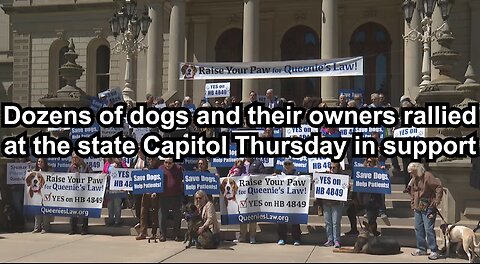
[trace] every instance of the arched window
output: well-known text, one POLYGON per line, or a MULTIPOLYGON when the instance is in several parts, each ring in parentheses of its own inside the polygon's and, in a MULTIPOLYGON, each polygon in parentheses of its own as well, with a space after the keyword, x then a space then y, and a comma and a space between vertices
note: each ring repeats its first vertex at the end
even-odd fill
MULTIPOLYGON (((320 43, 318 35, 312 28, 302 25, 298 25, 289 29, 283 36, 281 44, 281 57, 282 61, 289 60, 297 60, 320 59, 320 43)), ((292 78, 282 79, 281 83, 282 97, 284 97, 288 100, 295 100, 296 104, 301 104, 305 96, 320 96, 320 78, 292 78)))
MULTIPOLYGON (((216 62, 243 62, 243 33, 241 29, 237 28, 231 28, 222 33, 217 40, 215 48, 215 56, 216 62)), ((231 96, 237 97, 238 101, 242 101, 242 89, 241 91, 242 84, 241 80, 236 79, 234 80, 221 80, 230 82, 231 92, 231 96)), ((214 79, 210 82, 216 82, 214 79)))
POLYGON ((53 94, 57 92, 61 87, 65 86, 66 82, 59 74, 59 70, 62 65, 66 63, 65 54, 68 50, 68 41, 62 38, 61 38, 54 41, 51 45, 49 51, 49 70, 48 93, 53 94))
POLYGON ((390 101, 391 59, 391 40, 387 30, 382 25, 372 22, 368 22, 358 27, 351 36, 350 44, 351 54, 353 56, 364 56, 364 76, 352 77, 351 88, 354 89, 364 89, 364 100, 366 103, 370 102, 370 94, 377 92, 378 93, 384 93, 386 102, 390 101))
POLYGON ((86 90, 87 94, 92 96, 96 96, 99 92, 104 91, 109 88, 110 84, 109 85, 110 55, 110 46, 108 41, 105 38, 99 37, 91 40, 87 47, 87 57, 86 80, 87 85, 86 90))
POLYGON ((97 94, 102 91, 103 91, 109 88, 109 80, 110 58, 110 50, 108 46, 102 45, 97 49, 96 54, 96 92, 97 94))

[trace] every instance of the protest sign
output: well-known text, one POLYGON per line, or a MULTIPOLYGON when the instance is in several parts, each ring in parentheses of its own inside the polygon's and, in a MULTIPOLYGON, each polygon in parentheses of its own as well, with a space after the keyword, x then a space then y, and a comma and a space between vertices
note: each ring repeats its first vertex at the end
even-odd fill
POLYGON ((30 172, 26 178, 24 201, 24 212, 29 215, 50 215, 76 217, 100 218, 101 212, 106 184, 106 178, 104 174, 80 173, 33 172, 30 172), (36 179, 37 184, 34 184, 36 179))
POLYGON ((394 131, 394 138, 424 138, 426 134, 425 128, 421 128, 410 127, 406 128, 396 128, 394 131))
MULTIPOLYGON (((309 158, 308 161, 308 173, 321 172, 325 172, 329 170, 331 165, 331 159, 329 158, 309 158)), ((341 169, 344 170, 345 168, 345 162, 343 159, 340 163, 341 169)))
POLYGON ((111 89, 98 93, 98 97, 106 102, 107 105, 114 105, 115 103, 122 102, 124 101, 122 93, 119 88, 113 88, 115 89, 111 89))
POLYGON ((133 191, 133 187, 132 176, 133 171, 138 171, 138 169, 117 168, 113 168, 111 172, 110 173, 110 190, 132 191, 133 191))
POLYGON ((220 202, 221 220, 223 225, 227 225, 254 222, 268 222, 298 224, 306 224, 308 220, 308 213, 310 190, 310 176, 306 175, 299 176, 279 175, 274 176, 270 175, 252 175, 248 176, 230 177, 220 179, 220 202))
MULTIPOLYGON (((67 172, 71 164, 71 157, 63 158, 55 157, 51 157, 47 159, 49 164, 52 167, 55 172, 67 172)), ((91 167, 92 171, 96 172, 100 172, 102 171, 104 166, 104 162, 103 158, 85 158, 84 160, 87 165, 91 167)))
POLYGON ((328 174, 316 172, 313 174, 314 188, 314 192, 315 198, 330 200, 343 201, 347 201, 348 193, 348 187, 350 178, 349 175, 333 174, 328 174))
POLYGON ((353 174, 353 192, 373 193, 390 194, 391 192, 391 188, 389 176, 387 171, 383 169, 377 168, 363 167, 354 167, 352 172, 353 174))
POLYGON ((194 195, 198 190, 202 190, 209 194, 214 194, 218 195, 219 191, 219 177, 212 173, 207 172, 186 171, 184 174, 184 195, 194 195))
POLYGON ((376 132, 379 134, 379 138, 381 139, 385 138, 386 134, 386 129, 383 127, 357 127, 353 128, 351 127, 349 128, 339 128, 340 134, 341 132, 341 137, 347 138, 351 138, 352 137, 352 133, 361 133, 364 138, 371 138, 373 133, 376 132))
POLYGON ((214 167, 224 168, 227 167, 231 167, 233 166, 235 161, 238 157, 237 156, 237 152, 236 145, 232 144, 231 146, 230 144, 230 151, 229 149, 230 157, 228 158, 218 158, 213 157, 212 159, 211 166, 214 167))
POLYGON ((164 188, 163 170, 156 169, 154 170, 141 170, 132 172, 133 184, 133 194, 156 193, 162 193, 164 188))
POLYGON ((35 165, 35 163, 7 163, 7 185, 21 184, 25 184, 25 175, 28 169, 29 170, 34 169, 35 165))
POLYGON ((152 131, 151 130, 151 129, 147 127, 135 127, 137 128, 133 128, 133 132, 132 133, 135 138, 137 142, 141 142, 142 137, 146 134, 152 131))
POLYGON ((230 82, 224 82, 222 83, 206 83, 205 86, 205 98, 227 97, 231 96, 230 95, 230 82))

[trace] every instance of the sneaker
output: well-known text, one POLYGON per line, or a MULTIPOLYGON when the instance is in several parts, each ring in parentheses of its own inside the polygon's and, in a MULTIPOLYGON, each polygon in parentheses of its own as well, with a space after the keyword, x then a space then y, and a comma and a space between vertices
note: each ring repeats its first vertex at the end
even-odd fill
POLYGON ((46 234, 48 232, 46 230, 42 230, 41 233, 42 234, 46 234))
POLYGON ((87 235, 87 231, 86 230, 82 230, 81 233, 81 235, 87 235))
POLYGON ((250 244, 256 244, 256 240, 255 237, 251 237, 250 240, 250 244))
POLYGON ((391 224, 389 220, 387 215, 383 212, 380 214, 380 217, 387 226, 391 226, 391 224))
POLYGON ((418 249, 411 253, 412 256, 425 256, 429 254, 425 251, 418 249))
POLYGON ((328 247, 334 246, 334 242, 330 240, 326 242, 323 244, 323 246, 328 247))
POLYGON ((293 245, 296 246, 300 246, 300 241, 295 241, 293 245))
POLYGON ((38 229, 35 229, 31 232, 34 233, 39 233, 42 231, 38 229))
POLYGON ((428 255, 428 259, 432 260, 436 260, 440 258, 440 256, 438 252, 431 252, 429 256, 428 255))
POLYGON ((341 244, 339 242, 335 242, 334 245, 335 248, 341 248, 341 244))
POLYGON ((285 241, 281 239, 280 239, 277 244, 280 245, 285 245, 285 241))
POLYGON ((346 231, 345 236, 357 236, 359 235, 359 231, 357 230, 351 230, 347 232, 346 231))

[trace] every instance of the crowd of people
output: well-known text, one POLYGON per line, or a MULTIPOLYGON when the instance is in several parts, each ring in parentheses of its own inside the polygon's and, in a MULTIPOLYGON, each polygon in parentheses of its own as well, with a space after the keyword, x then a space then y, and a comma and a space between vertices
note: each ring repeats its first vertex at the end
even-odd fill
MULTIPOLYGON (((138 233, 137 240, 145 240, 148 236, 147 231, 150 226, 155 237, 159 227, 159 241, 167 241, 167 218, 172 213, 173 223, 173 235, 169 238, 180 242, 180 231, 182 216, 181 208, 184 204, 193 200, 204 222, 198 231, 200 235, 207 228, 212 231, 217 242, 221 241, 220 226, 215 210, 216 202, 213 197, 200 190, 192 197, 185 197, 183 190, 183 178, 184 168, 171 159, 147 158, 140 147, 137 155, 128 166, 122 158, 106 158, 102 172, 107 175, 115 168, 156 169, 163 171, 164 177, 164 191, 160 193, 151 193, 135 195, 122 191, 116 191, 107 189, 105 193, 105 204, 108 209, 108 219, 106 224, 110 226, 122 226, 121 211, 125 206, 132 207, 138 220, 136 227, 138 233)), ((404 175, 405 183, 405 192, 410 194, 415 218, 415 229, 418 249, 413 255, 418 256, 427 254, 427 247, 431 251, 429 258, 434 259, 438 258, 434 227, 436 215, 436 209, 442 198, 441 183, 420 163, 412 163, 407 159, 403 159, 403 171, 397 158, 391 158, 393 170, 404 175)), ((320 206, 325 222, 327 240, 320 243, 327 247, 341 247, 340 231, 343 208, 345 207, 352 229, 344 235, 358 235, 357 222, 357 215, 364 215, 367 220, 372 234, 376 236, 380 235, 376 222, 379 217, 389 224, 386 212, 384 195, 373 193, 357 193, 350 191, 348 203, 317 199, 316 204, 320 206)), ((269 167, 265 167, 260 159, 248 157, 244 159, 237 159, 231 168, 216 168, 216 175, 221 176, 233 177, 252 174, 272 174, 299 175, 291 159, 284 159, 282 171, 269 167)), ((8 193, 2 193, 2 197, 9 197, 9 203, 17 215, 18 223, 17 231, 22 231, 24 219, 22 206, 24 185, 10 185, 8 193)), ((382 94, 373 93, 370 104, 364 104, 360 95, 348 101, 345 95, 340 95, 336 107, 385 107, 390 105, 386 103, 382 94)), ((176 100, 167 105, 161 98, 155 98, 148 94, 145 99, 148 107, 185 107, 192 110, 196 108, 189 96, 185 97, 183 102, 176 100)), ((256 243, 256 223, 240 224, 240 242, 256 243)), ((33 233, 45 233, 50 231, 51 216, 36 215, 33 233)), ((267 89, 266 94, 265 106, 271 108, 280 107, 285 103, 296 103, 275 96, 273 89, 267 89)), ((88 217, 71 217, 70 235, 78 233, 77 223, 81 222, 81 235, 88 234, 88 217)), ((87 173, 93 171, 82 159, 74 154, 68 172, 78 172, 87 173)), ((239 99, 232 97, 228 97, 223 100, 215 100, 213 104, 204 98, 197 107, 228 107, 239 99)), ((305 97, 302 103, 303 108, 328 107, 319 97, 305 97)), ((363 166, 384 168, 385 157, 380 156, 365 159, 363 166)), ((286 245, 288 224, 278 224, 278 245, 286 245)), ((35 163, 35 171, 52 171, 47 158, 39 158, 35 163)), ((225 130, 220 128, 196 128, 192 125, 187 131, 205 131, 208 137, 213 137, 218 133, 225 130)), ((193 168, 198 171, 210 172, 209 159, 199 158, 193 168)), ((290 225, 294 245, 301 245, 300 224, 290 225)), ((399 107, 413 107, 414 103, 406 96, 402 96, 399 107)), ((329 173, 343 173, 339 163, 331 163, 329 173)), ((321 133, 330 136, 339 132, 337 128, 324 128, 321 133)), ((261 137, 273 137, 273 128, 265 128, 261 137)), ((257 94, 252 91, 249 95, 250 103, 257 102, 257 94)), ((352 158, 349 150, 348 161, 346 169, 351 169, 352 158)), ((387 130, 386 136, 392 136, 393 129, 387 130)), ((378 134, 374 135, 380 141, 378 134)))

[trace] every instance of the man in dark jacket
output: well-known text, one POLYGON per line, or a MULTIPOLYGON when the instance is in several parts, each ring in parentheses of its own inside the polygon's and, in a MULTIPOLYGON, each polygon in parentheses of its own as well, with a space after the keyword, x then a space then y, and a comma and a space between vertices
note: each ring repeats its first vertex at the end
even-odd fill
POLYGON ((180 241, 181 214, 181 210, 183 198, 183 168, 180 166, 174 163, 172 158, 166 158, 164 164, 158 168, 164 172, 164 191, 160 197, 160 206, 162 215, 161 226, 161 230, 160 241, 165 241, 166 234, 167 228, 167 219, 170 209, 173 213, 173 221, 174 237, 175 241, 180 241))

